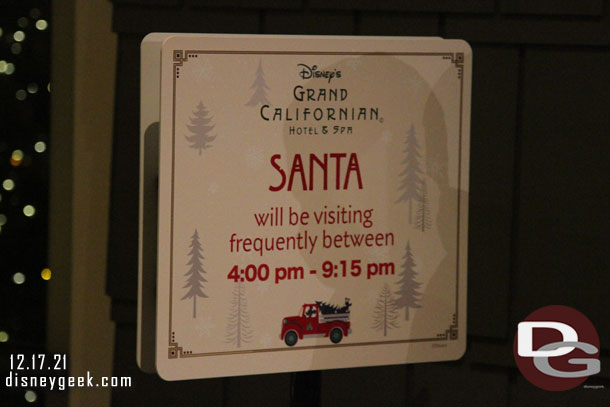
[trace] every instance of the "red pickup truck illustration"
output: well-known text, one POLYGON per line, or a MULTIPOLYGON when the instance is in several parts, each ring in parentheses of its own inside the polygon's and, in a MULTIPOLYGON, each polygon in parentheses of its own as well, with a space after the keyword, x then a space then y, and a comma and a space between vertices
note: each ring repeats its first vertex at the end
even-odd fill
POLYGON ((344 336, 351 334, 350 321, 350 309, 351 304, 348 297, 346 299, 345 306, 341 307, 327 304, 323 302, 319 301, 303 304, 299 315, 286 317, 283 320, 280 338, 289 346, 294 346, 298 340, 310 337, 329 337, 331 342, 336 344, 340 342, 344 336))

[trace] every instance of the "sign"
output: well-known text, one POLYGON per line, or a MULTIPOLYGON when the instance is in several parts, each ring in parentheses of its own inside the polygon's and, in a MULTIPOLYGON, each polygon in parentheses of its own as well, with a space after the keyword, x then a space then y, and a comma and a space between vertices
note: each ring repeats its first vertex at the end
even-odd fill
POLYGON ((142 152, 139 365, 153 369, 168 380, 435 361, 457 359, 464 353, 466 340, 466 275, 471 51, 464 41, 429 38, 265 36, 151 34, 142 43, 142 152))

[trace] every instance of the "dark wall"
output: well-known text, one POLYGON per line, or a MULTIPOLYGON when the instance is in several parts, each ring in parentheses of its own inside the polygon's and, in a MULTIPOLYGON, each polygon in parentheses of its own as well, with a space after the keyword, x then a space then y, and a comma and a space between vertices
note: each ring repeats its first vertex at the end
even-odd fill
POLYGON ((113 406, 191 406, 290 405, 291 393, 304 391, 315 399, 317 394, 321 405, 467 405, 544 405, 610 405, 610 249, 610 18, 610 1, 596 0, 350 0, 114 0, 114 30, 120 35, 117 71, 108 293, 112 296, 116 335, 115 375, 133 375, 136 388, 113 391, 113 406), (137 230, 139 86, 139 42, 147 32, 180 32, 439 36, 465 39, 472 45, 474 56, 472 107, 468 309, 468 349, 463 359, 456 362, 326 371, 310 375, 285 374, 167 383, 155 376, 140 373, 135 362, 135 316, 137 280, 137 230), (606 386, 600 390, 580 388, 561 393, 544 392, 529 384, 516 369, 512 355, 512 342, 517 323, 537 308, 552 304, 571 305, 586 314, 598 329, 602 346, 602 373, 586 382, 606 386))

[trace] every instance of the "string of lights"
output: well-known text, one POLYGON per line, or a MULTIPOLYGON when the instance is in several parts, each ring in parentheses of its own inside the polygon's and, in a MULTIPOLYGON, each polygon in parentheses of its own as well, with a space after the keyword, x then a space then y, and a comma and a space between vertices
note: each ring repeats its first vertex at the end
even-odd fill
MULTIPOLYGON (((50 1, 38 0, 0 2, 0 355, 1 377, 7 377, 9 355, 45 352, 46 310, 46 283, 53 276, 47 262, 49 160, 48 155, 49 142, 50 66, 50 1)), ((13 406, 28 405, 44 405, 44 396, 36 389, 9 389, 0 385, 0 404, 13 406)))

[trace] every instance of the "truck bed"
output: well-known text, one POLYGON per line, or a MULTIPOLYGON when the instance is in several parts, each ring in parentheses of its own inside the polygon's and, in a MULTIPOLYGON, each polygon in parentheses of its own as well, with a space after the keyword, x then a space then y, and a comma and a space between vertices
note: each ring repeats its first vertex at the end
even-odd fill
POLYGON ((323 323, 335 321, 342 321, 347 322, 349 319, 349 313, 336 314, 326 314, 320 313, 319 318, 319 322, 323 323))

